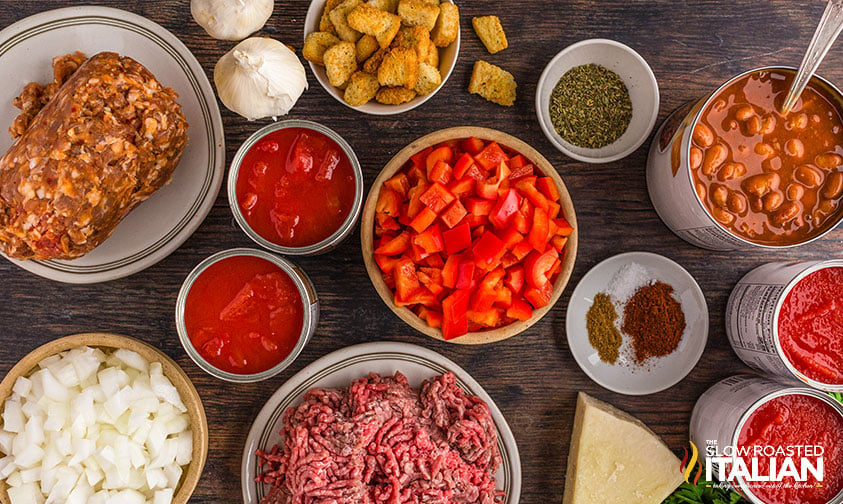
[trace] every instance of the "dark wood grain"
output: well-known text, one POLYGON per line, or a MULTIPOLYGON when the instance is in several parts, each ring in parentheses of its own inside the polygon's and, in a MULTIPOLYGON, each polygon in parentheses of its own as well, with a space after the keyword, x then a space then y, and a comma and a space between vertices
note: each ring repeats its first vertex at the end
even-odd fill
MULTIPOLYGON (((0 282, 2 291, 0 369, 3 373, 34 347, 59 336, 82 331, 108 331, 130 335, 157 345, 182 365, 203 396, 211 429, 211 447, 205 472, 191 503, 232 503, 240 501, 240 460, 246 433, 262 404, 287 378, 318 357, 351 344, 382 340, 398 340, 424 345, 458 362, 484 386, 506 416, 518 442, 523 470, 523 504, 560 502, 576 392, 581 389, 639 416, 677 451, 687 442, 690 413, 697 397, 716 380, 745 369, 726 342, 723 314, 728 293, 739 278, 753 267, 772 260, 838 258, 843 248, 843 229, 806 247, 784 252, 709 252, 690 246, 672 234, 658 218, 649 201, 644 178, 647 144, 625 160, 605 165, 585 165, 562 156, 543 136, 534 115, 534 91, 543 67, 557 51, 578 40, 595 37, 613 38, 634 47, 650 63, 661 86, 661 120, 678 105, 699 97, 739 71, 774 63, 797 66, 825 3, 821 2, 644 1, 640 0, 563 1, 513 0, 508 2, 468 1, 462 2, 462 49, 455 73, 438 95, 420 108, 396 117, 374 117, 355 113, 330 98, 310 74, 310 87, 289 116, 322 122, 347 138, 363 164, 367 187, 391 156, 411 140, 442 127, 478 124, 508 132, 535 146, 558 168, 574 199, 579 218, 580 252, 570 287, 547 317, 524 334, 492 346, 465 347, 436 342, 410 330, 382 304, 365 273, 357 234, 329 255, 294 260, 309 273, 322 299, 322 316, 316 335, 298 360, 284 374, 257 385, 231 385, 209 377, 191 362, 177 341, 173 312, 177 290, 190 269, 208 254, 234 246, 251 246, 249 239, 235 226, 223 192, 204 224, 180 249, 158 264, 131 277, 99 285, 71 286, 42 279, 0 260, 0 282), (592 383, 576 365, 567 347, 564 325, 567 304, 574 285, 592 266, 613 254, 640 249, 663 254, 682 264, 697 278, 706 296, 711 315, 710 339, 700 364, 678 385, 652 396, 630 397, 612 393, 592 383), (471 66, 480 57, 512 71, 520 85, 514 108, 498 107, 466 92, 471 66), (472 15, 500 15, 509 39, 509 49, 490 57, 469 27, 472 15)), ((131 1, 92 2, 126 9, 150 18, 172 31, 193 51, 210 76, 215 62, 232 44, 211 39, 190 19, 188 0, 131 1)), ((276 10, 263 33, 300 47, 307 1, 276 2, 276 10)), ((0 2, 0 24, 6 25, 32 14, 78 2, 51 0, 4 2, 0 2)), ((250 123, 224 110, 228 160, 246 137, 264 123, 250 123)), ((838 45, 827 57, 820 73, 835 82, 843 82, 843 49, 838 45)))

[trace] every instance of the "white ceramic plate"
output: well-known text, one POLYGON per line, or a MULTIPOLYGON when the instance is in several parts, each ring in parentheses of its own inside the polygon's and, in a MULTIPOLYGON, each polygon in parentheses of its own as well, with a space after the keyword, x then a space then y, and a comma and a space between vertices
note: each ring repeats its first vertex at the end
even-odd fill
MULTIPOLYGON (((566 314, 566 330, 569 347, 579 366, 593 381, 610 390, 627 395, 642 395, 654 393, 669 388, 683 379, 695 366, 702 354, 707 341, 709 324, 708 310, 704 296, 696 281, 684 268, 668 258, 648 252, 629 252, 610 257, 592 268, 582 279, 573 292, 566 314), (654 279, 667 283, 674 288, 674 297, 680 301, 686 320, 686 327, 676 351, 666 356, 648 359, 643 366, 625 365, 621 362, 622 355, 614 365, 601 361, 596 350, 589 344, 586 326, 586 313, 593 303, 593 298, 597 293, 606 291, 613 277, 623 266, 633 262, 637 263, 647 269, 654 279)), ((620 311, 618 319, 622 320, 623 315, 620 311)))
MULTIPOLYGON (((342 90, 330 84, 324 67, 308 62, 311 71, 325 91, 335 99, 350 108, 370 115, 391 115, 403 113, 420 106, 431 98, 443 88, 454 70, 459 52, 461 40, 461 28, 456 39, 452 44, 445 48, 440 48, 440 73, 442 77, 442 82, 435 90, 427 95, 419 96, 408 102, 398 105, 385 105, 373 100, 361 106, 352 106, 345 102, 342 90)), ((309 33, 319 30, 319 22, 327 0, 312 0, 306 15, 303 41, 309 33)), ((453 0, 443 0, 453 3, 453 0)))
POLYGON ((397 370, 404 374, 412 387, 419 387, 423 380, 450 371, 456 375, 459 384, 466 390, 484 400, 488 405, 497 428, 502 462, 501 466, 495 474, 498 487, 506 492, 505 504, 518 504, 521 486, 521 465, 515 440, 502 414, 482 387, 455 363, 437 353, 416 345, 392 342, 377 342, 356 345, 339 350, 316 360, 291 378, 269 399, 256 418, 248 435, 243 453, 241 482, 245 504, 258 504, 268 491, 266 485, 255 483, 255 478, 259 473, 258 460, 254 453, 257 448, 268 450, 274 445, 282 442, 283 415, 286 409, 298 403, 306 391, 315 387, 346 387, 351 382, 372 372, 392 376, 397 370))
POLYGON ((21 267, 43 277, 70 283, 94 283, 124 277, 142 270, 163 259, 179 247, 198 227, 210 210, 219 192, 224 172, 225 153, 222 121, 213 91, 204 71, 189 50, 175 36, 159 25, 145 18, 119 9, 85 6, 53 10, 26 18, 0 31, 0 65, 4 70, 0 92, 0 152, 5 152, 12 142, 6 130, 19 110, 12 106, 12 100, 29 81, 45 83, 52 80, 52 57, 79 50, 90 56, 102 51, 112 51, 134 58, 149 69, 163 85, 178 91, 180 104, 189 124, 189 143, 170 183, 141 204, 122 221, 109 239, 83 257, 72 261, 11 261, 21 267))

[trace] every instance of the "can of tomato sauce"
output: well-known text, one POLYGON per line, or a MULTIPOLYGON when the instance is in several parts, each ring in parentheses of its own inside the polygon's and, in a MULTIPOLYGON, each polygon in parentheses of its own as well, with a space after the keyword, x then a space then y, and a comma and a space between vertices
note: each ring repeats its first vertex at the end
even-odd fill
POLYGON ((796 72, 789 67, 764 67, 743 73, 731 79, 709 94, 674 111, 664 122, 651 145, 647 168, 647 181, 650 198, 659 216, 673 232, 693 245, 714 250, 793 247, 813 241, 827 233, 843 220, 843 95, 833 84, 817 76, 813 77, 796 107, 786 117, 777 112, 796 72))
POLYGON ((698 400, 691 415, 690 438, 698 448, 700 459, 710 472, 705 476, 730 484, 755 504, 835 504, 843 501, 843 406, 827 394, 810 388, 795 386, 751 375, 737 375, 722 380, 710 388, 698 400))
POLYGON ((776 262, 763 265, 747 273, 737 284, 730 295, 725 315, 727 335, 735 352, 746 364, 761 371, 788 378, 795 378, 812 387, 828 391, 843 392, 843 260, 807 262, 776 262))

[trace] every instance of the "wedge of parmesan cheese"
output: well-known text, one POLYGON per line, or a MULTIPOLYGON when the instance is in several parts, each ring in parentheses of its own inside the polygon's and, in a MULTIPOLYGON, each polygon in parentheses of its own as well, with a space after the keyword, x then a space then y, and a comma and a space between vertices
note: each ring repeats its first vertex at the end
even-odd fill
POLYGON ((580 392, 578 397, 567 468, 563 504, 660 504, 683 481, 679 460, 657 435, 638 419, 610 405, 580 392))

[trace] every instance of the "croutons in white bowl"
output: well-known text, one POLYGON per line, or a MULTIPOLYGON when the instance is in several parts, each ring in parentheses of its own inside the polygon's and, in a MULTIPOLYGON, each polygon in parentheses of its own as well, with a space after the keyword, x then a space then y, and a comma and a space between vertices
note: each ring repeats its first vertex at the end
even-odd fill
MULTIPOLYGON (((303 54, 317 80, 329 95, 352 109, 372 115, 390 115, 403 113, 421 105, 432 97, 444 86, 454 69, 459 52, 460 38, 459 22, 447 19, 437 5, 433 10, 428 0, 312 0, 305 21, 303 54), (431 41, 428 47, 436 52, 422 62, 416 61, 417 85, 411 90, 401 85, 407 74, 407 67, 401 49, 388 56, 388 51, 398 45, 391 36, 395 29, 396 17, 402 21, 395 39, 404 37, 406 46, 415 46, 415 39, 409 30, 424 28, 434 42, 437 34, 456 29, 456 37, 445 47, 438 47, 431 41), (348 15, 358 6, 365 6, 353 15, 353 24, 367 23, 380 30, 372 30, 372 35, 364 34, 352 42, 359 33, 348 25, 348 15), (366 100, 377 88, 382 100, 396 104, 381 103, 376 99, 366 100), (326 71, 324 60, 326 51, 328 60, 333 61, 330 72, 326 71), (392 46, 380 47, 392 40, 392 46), (384 87, 378 80, 391 84, 384 87), (351 58, 353 44, 355 58, 351 58), (442 81, 436 86, 437 77, 442 81), (327 6, 329 13, 323 16, 327 6), (416 28, 407 24, 416 23, 416 28)), ((451 0, 444 0, 443 3, 456 4, 451 0)), ((447 12, 456 13, 457 9, 450 8, 447 12)))

